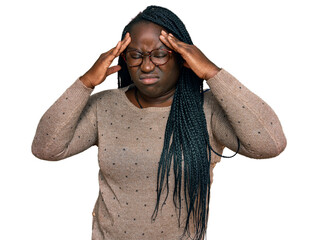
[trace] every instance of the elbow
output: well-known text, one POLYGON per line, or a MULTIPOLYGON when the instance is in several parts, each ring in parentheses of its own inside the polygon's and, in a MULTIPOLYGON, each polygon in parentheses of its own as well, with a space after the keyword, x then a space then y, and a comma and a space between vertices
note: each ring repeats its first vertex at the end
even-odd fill
POLYGON ((276 135, 273 139, 272 137, 273 145, 274 146, 272 152, 272 156, 270 157, 276 157, 282 153, 285 149, 287 145, 287 140, 282 130, 278 132, 280 133, 276 135))
POLYGON ((283 131, 282 127, 278 128, 277 128, 269 134, 269 141, 266 143, 263 145, 268 147, 268 157, 266 158, 273 158, 279 156, 285 149, 287 145, 287 140, 283 131))
POLYGON ((277 141, 276 142, 276 153, 274 157, 275 157, 281 154, 285 149, 287 145, 287 140, 285 136, 284 135, 277 141))
POLYGON ((32 144, 31 151, 33 155, 39 159, 49 161, 55 161, 59 160, 50 152, 46 146, 43 146, 40 144, 33 142, 32 144))
POLYGON ((267 149, 264 153, 259 156, 259 158, 267 159, 268 158, 273 158, 279 156, 285 149, 287 145, 287 141, 285 137, 286 136, 282 136, 281 138, 277 140, 273 140, 273 144, 267 144, 268 148, 267 149), (268 146, 272 145, 271 146, 271 147, 268 146))
POLYGON ((259 142, 252 145, 248 144, 250 145, 246 148, 245 144, 242 144, 242 150, 244 153, 241 154, 254 159, 267 159, 276 157, 280 155, 285 149, 287 145, 287 143, 286 138, 283 136, 278 139, 272 139, 269 141, 263 142, 259 142))

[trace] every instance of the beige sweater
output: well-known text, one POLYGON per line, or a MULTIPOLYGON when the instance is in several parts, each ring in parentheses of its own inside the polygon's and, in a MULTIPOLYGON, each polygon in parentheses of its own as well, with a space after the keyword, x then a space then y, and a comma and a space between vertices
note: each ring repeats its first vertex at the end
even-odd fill
MULTIPOLYGON (((42 117, 38 126, 32 147, 33 154, 39 158, 53 161, 63 159, 83 151, 94 145, 98 145, 99 179, 99 194, 93 212, 93 228, 92 239, 96 240, 143 239, 178 239, 182 233, 184 225, 179 228, 171 192, 164 207, 159 212, 155 222, 151 222, 151 216, 154 210, 156 201, 156 181, 158 164, 163 145, 165 128, 170 109, 170 107, 154 107, 139 109, 129 101, 125 94, 128 88, 109 90, 97 93, 91 96, 92 90, 85 87, 80 80, 76 80, 74 84, 56 101, 42 117)), ((284 150, 286 142, 279 120, 271 108, 262 100, 250 91, 225 70, 221 70, 218 74, 206 82, 211 89, 204 94, 204 108, 211 145, 219 154, 225 146, 236 152, 238 136, 241 143, 240 154, 253 158, 267 158, 276 156, 284 150)), ((214 165, 221 160, 219 156, 212 154, 211 178, 214 165)), ((169 189, 174 189, 174 175, 169 178, 169 189)))

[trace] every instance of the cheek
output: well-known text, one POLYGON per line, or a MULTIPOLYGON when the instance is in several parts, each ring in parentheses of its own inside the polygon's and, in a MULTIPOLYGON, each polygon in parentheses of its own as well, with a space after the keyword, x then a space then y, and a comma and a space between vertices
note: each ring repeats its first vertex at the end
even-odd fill
MULTIPOLYGON (((168 62, 169 64, 159 67, 154 68, 154 72, 160 76, 162 81, 161 82, 157 87, 162 86, 159 88, 170 88, 175 86, 179 78, 180 74, 180 65, 176 59, 170 59, 173 60, 168 62)), ((132 81, 137 85, 141 85, 139 83, 139 77, 141 73, 140 69, 138 67, 134 68, 135 67, 132 68, 128 67, 128 72, 130 76, 132 81)))
POLYGON ((177 82, 179 78, 180 74, 180 66, 176 63, 175 62, 170 66, 169 67, 165 73, 165 77, 171 84, 175 85, 177 82))
POLYGON ((137 79, 137 71, 133 68, 128 68, 128 72, 130 76, 132 81, 135 82, 135 79, 137 79))

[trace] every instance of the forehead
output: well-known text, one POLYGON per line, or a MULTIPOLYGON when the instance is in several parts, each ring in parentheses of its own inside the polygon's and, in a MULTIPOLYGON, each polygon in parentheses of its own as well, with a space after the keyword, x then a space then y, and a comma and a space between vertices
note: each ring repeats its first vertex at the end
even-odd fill
POLYGON ((129 48, 134 48, 148 51, 153 49, 154 48, 159 47, 163 45, 159 38, 161 32, 164 28, 156 24, 149 22, 141 22, 132 26, 131 31, 130 29, 131 42, 128 47, 129 48))

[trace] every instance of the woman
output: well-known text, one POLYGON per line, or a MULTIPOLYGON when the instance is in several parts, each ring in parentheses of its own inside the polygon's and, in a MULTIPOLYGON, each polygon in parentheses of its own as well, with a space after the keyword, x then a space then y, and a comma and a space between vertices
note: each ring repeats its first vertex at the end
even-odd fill
POLYGON ((94 145, 98 145, 99 177, 99 194, 93 213, 93 239, 203 239, 206 232, 213 167, 220 160, 223 149, 227 147, 243 155, 253 158, 268 158, 277 156, 285 149, 286 141, 279 120, 271 108, 226 71, 216 66, 194 45, 184 25, 178 17, 166 8, 150 6, 132 20, 124 29, 121 41, 113 48, 100 56, 93 66, 69 88, 51 107, 44 115, 39 124, 32 147, 33 154, 39 158, 53 161, 63 159, 78 153, 94 145), (118 71, 118 89, 104 91, 90 96, 94 87, 102 83, 107 76, 118 71), (203 92, 202 86, 205 79, 211 90, 203 92), (116 57, 120 57, 118 66, 109 67, 116 57))

